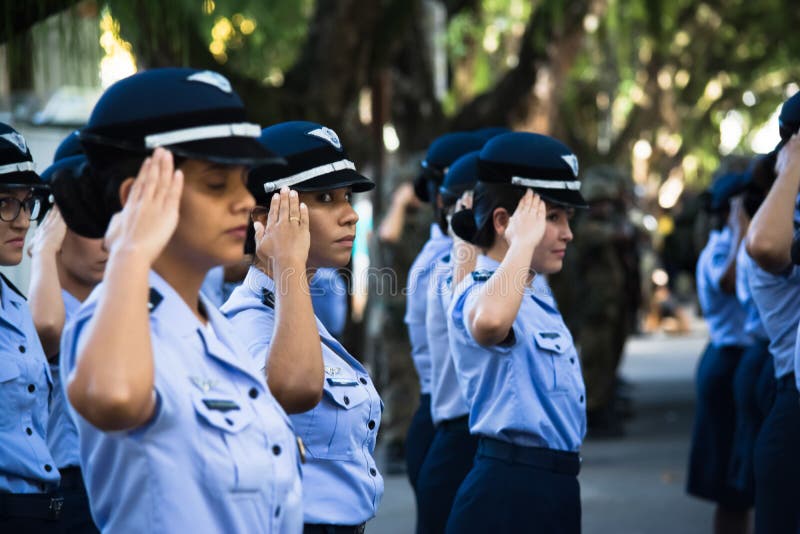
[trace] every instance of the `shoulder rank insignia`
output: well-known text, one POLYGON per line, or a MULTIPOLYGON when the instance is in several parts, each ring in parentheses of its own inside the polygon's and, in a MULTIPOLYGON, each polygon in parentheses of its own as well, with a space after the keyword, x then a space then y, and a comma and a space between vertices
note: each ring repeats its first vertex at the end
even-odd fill
POLYGON ((261 303, 270 308, 274 309, 275 305, 275 300, 274 293, 269 290, 265 288, 262 288, 262 294, 261 303))
POLYGON ((152 313, 154 312, 163 300, 163 296, 157 291, 153 288, 150 288, 149 292, 148 307, 149 312, 152 313))
POLYGON ((495 271, 482 270, 477 271, 473 271, 471 274, 474 281, 479 282, 483 282, 488 280, 492 275, 495 271))

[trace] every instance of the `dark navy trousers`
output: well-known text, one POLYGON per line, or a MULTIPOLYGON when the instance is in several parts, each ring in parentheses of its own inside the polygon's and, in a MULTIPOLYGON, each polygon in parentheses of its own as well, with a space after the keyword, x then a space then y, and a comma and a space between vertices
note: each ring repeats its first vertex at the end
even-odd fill
POLYGON ((417 482, 417 534, 440 534, 444 532, 457 491, 472 467, 479 439, 469 433, 468 415, 459 418, 442 422, 437 426, 434 438, 419 474, 417 482))

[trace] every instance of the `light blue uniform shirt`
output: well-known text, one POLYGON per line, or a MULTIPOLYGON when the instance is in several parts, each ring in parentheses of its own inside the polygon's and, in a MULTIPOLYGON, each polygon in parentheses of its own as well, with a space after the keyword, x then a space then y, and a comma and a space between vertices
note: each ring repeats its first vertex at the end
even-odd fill
MULTIPOLYGON (((310 411, 290 416, 298 436, 302 438, 307 451, 306 462, 302 467, 304 491, 304 518, 306 523, 323 524, 358 525, 374 517, 384 491, 384 481, 377 468, 373 455, 382 412, 382 403, 365 368, 327 331, 318 318, 317 325, 322 344, 322 352, 325 369, 324 393, 321 402, 310 411)), ((275 310, 263 301, 274 302, 275 285, 273 280, 255 267, 251 267, 242 285, 237 288, 222 308, 233 324, 238 337, 246 344, 255 365, 265 369, 275 325, 275 310)))
POLYGON ((329 333, 338 339, 343 333, 346 321, 348 296, 346 282, 337 269, 329 268, 319 268, 310 282, 310 288, 314 312, 316 316, 323 324, 329 333))
POLYGON ((748 279, 748 272, 754 264, 747 254, 745 240, 741 241, 737 254, 736 281, 736 296, 742 306, 745 310, 746 316, 744 326, 744 332, 753 338, 763 341, 768 341, 768 337, 763 325, 756 305, 752 297, 748 279))
POLYGON ((0 276, 0 372, 0 492, 21 493, 42 493, 55 489, 61 478, 46 442, 46 432, 48 421, 48 404, 51 393, 52 381, 47 362, 26 300, 7 284, 6 280, 0 276))
POLYGON ((776 378, 780 378, 793 371, 795 346, 798 323, 800 319, 800 267, 792 265, 784 274, 773 274, 761 269, 750 256, 746 254, 745 259, 749 264, 747 268, 747 275, 752 297, 758 309, 765 330, 770 341, 769 351, 773 358, 776 378))
POLYGON ((746 346, 752 341, 744 330, 746 311, 734 294, 725 294, 720 287, 720 280, 726 268, 732 247, 737 246, 733 241, 732 230, 727 226, 722 230, 712 230, 707 243, 699 256, 696 269, 696 279, 698 299, 710 332, 711 343, 715 346, 746 346))
POLYGON ((449 253, 452 246, 452 239, 441 231, 437 223, 431 225, 430 237, 414 261, 409 271, 407 281, 406 311, 404 319, 408 329, 411 346, 411 355, 419 377, 422 394, 429 394, 431 390, 431 356, 425 324, 426 320, 427 293, 431 275, 435 265, 438 260, 449 253))
POLYGON ((200 290, 204 295, 214 306, 218 308, 225 302, 224 287, 224 266, 216 266, 208 271, 200 290))
POLYGON ((551 296, 542 296, 541 289, 531 285, 527 287, 517 316, 512 326, 514 335, 509 345, 482 347, 474 340, 467 326, 469 312, 476 304, 477 290, 500 263, 482 254, 477 260, 476 271, 455 289, 448 315, 450 345, 459 379, 470 407, 469 420, 471 433, 501 440, 522 446, 542 447, 575 452, 579 449, 586 431, 585 390, 578 357, 571 335, 551 296))
MULTIPOLYGON (((78 433, 76 426, 69 413, 63 387, 61 384, 59 363, 50 365, 50 369, 53 380, 53 391, 49 411, 49 419, 47 429, 47 442, 59 469, 67 467, 78 467, 80 463, 78 433)), ((61 290, 65 311, 65 327, 73 319, 81 304, 76 298, 66 291, 61 290)))
MULTIPOLYGON (((150 326, 155 368, 156 411, 151 421, 132 431, 102 432, 70 409, 79 429, 81 464, 95 522, 102 532, 127 532, 248 533, 253 532, 300 533, 302 529, 302 495, 297 444, 288 417, 268 391, 263 375, 234 335, 230 323, 203 296, 202 301, 210 322, 204 326, 169 284, 151 270, 150 326)), ((104 288, 102 282, 86 301, 62 337, 61 370, 65 377, 75 368, 78 347, 85 341, 86 325, 96 310, 98 298, 104 288)))

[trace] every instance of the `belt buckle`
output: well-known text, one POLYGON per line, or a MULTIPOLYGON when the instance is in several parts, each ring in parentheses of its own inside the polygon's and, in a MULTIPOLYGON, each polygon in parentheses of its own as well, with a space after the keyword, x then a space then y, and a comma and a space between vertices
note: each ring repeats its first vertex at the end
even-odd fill
POLYGON ((54 497, 50 499, 48 510, 50 519, 55 520, 59 519, 62 512, 64 501, 64 497, 54 497))

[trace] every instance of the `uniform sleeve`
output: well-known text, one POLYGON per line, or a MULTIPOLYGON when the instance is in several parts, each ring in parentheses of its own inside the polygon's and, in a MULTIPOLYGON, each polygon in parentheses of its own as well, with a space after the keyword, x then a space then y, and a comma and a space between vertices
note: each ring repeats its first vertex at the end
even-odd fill
POLYGON ((270 309, 263 307, 246 309, 228 317, 236 336, 247 348, 248 352, 259 370, 265 371, 275 325, 274 313, 269 313, 270 309))
POLYGON ((712 245, 708 259, 708 265, 707 265, 709 281, 716 290, 720 290, 720 281, 727 267, 732 245, 731 240, 723 239, 716 239, 712 245))
POLYGON ((478 295, 477 289, 481 284, 473 284, 465 293, 460 300, 460 306, 455 306, 460 309, 460 315, 459 319, 460 325, 469 341, 474 347, 489 351, 489 352, 500 355, 508 354, 518 342, 515 330, 516 320, 512 326, 506 339, 499 344, 489 347, 481 346, 473 337, 468 325, 470 312, 477 305, 478 295))

